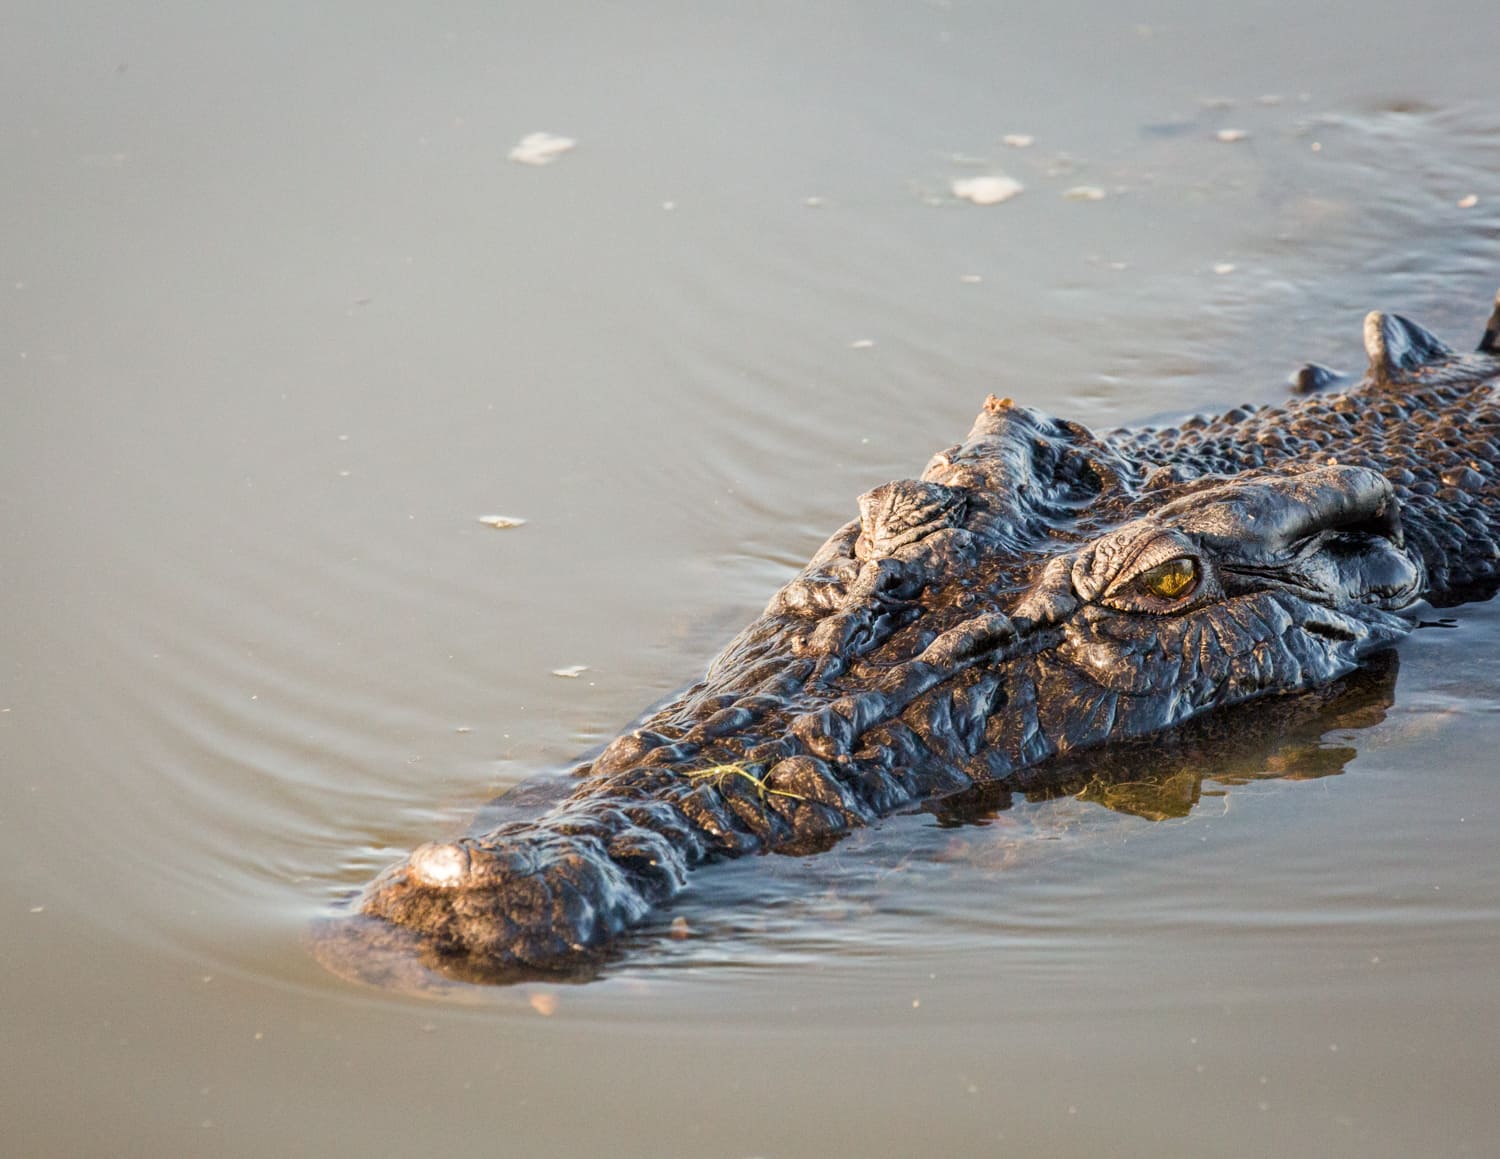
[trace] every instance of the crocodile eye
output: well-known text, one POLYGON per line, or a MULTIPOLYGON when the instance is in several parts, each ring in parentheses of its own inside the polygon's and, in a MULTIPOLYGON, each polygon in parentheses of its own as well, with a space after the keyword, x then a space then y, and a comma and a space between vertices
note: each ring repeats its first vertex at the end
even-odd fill
POLYGON ((1164 600, 1175 601, 1188 597, 1196 590, 1200 577, 1199 561, 1186 555, 1165 561, 1140 574, 1135 581, 1137 586, 1146 593, 1164 600))

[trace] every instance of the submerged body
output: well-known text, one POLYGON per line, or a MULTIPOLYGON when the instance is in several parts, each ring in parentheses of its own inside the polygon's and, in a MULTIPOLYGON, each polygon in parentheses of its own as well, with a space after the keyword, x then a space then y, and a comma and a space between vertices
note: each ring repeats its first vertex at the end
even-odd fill
MULTIPOLYGON (((716 659, 705 676, 579 768, 568 795, 541 813, 456 842, 422 846, 367 888, 350 929, 373 940, 395 931, 436 963, 483 976, 573 967, 683 888, 691 869, 720 858, 764 851, 806 851, 916 801, 1002 781, 1061 754, 1169 728, 1220 707, 1330 684, 1409 632, 1413 604, 1455 602, 1491 591, 1500 577, 1500 334, 1499 304, 1476 354, 1461 357, 1403 318, 1374 314, 1365 323, 1370 372, 1350 390, 1163 427, 1100 434, 991 397, 966 440, 935 455, 919 479, 897 480, 860 497, 859 513, 716 659)), ((1304 388, 1328 387, 1333 373, 1310 366, 1297 379, 1304 388)))

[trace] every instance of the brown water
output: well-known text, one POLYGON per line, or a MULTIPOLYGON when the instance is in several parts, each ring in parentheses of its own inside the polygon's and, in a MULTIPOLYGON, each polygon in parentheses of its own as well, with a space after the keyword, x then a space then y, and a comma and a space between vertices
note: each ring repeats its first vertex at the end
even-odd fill
POLYGON ((459 989, 443 1001, 361 989, 323 972, 302 944, 307 924, 416 842, 459 831, 495 793, 593 747, 697 671, 873 485, 910 472, 962 433, 990 389, 1097 426, 1280 396, 1282 375, 1309 357, 1356 369, 1362 312, 1396 308, 1471 343, 1500 279, 1500 120, 1491 5, 1093 5, 1047 12, 960 3, 381 7, 13 6, 0 15, 0 591, 0 1151, 8 1155, 1394 1156, 1499 1154, 1500 992, 1500 608, 1474 605, 1401 646, 1398 665, 1308 723, 1262 722, 1149 770, 1157 790, 1072 783, 1053 799, 897 818, 815 859, 756 859, 712 871, 590 985, 459 989), (1000 206, 956 202, 949 182, 1002 170, 1027 188, 1000 206), (508 162, 507 150, 538 129, 578 139, 550 168, 508 162), (502 533, 476 521, 494 512, 530 520, 502 533))

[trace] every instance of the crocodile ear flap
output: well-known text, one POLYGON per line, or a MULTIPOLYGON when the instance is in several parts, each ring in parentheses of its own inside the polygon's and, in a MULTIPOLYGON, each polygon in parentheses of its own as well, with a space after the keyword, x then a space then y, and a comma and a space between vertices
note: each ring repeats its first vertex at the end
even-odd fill
POLYGON ((1373 381, 1390 383, 1401 380, 1405 375, 1437 362, 1448 361, 1455 353, 1435 336, 1420 326, 1398 315, 1389 315, 1376 311, 1366 317, 1364 327, 1364 342, 1370 361, 1368 374, 1373 381))
POLYGON ((1500 357, 1500 293, 1497 293, 1495 307, 1486 324, 1486 328, 1477 348, 1478 352, 1500 357))

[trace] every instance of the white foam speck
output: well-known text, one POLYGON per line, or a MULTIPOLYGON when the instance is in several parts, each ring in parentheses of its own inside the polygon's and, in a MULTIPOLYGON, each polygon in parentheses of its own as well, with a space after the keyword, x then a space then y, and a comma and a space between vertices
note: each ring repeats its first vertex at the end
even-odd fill
POLYGON ((951 190, 954 196, 977 205, 993 205, 1007 201, 1024 191, 1024 186, 1014 179, 1004 175, 995 175, 954 179, 951 184, 951 190))
POLYGON ((508 159, 515 162, 536 166, 551 164, 578 144, 575 139, 551 134, 546 132, 535 132, 527 135, 510 150, 508 159))

